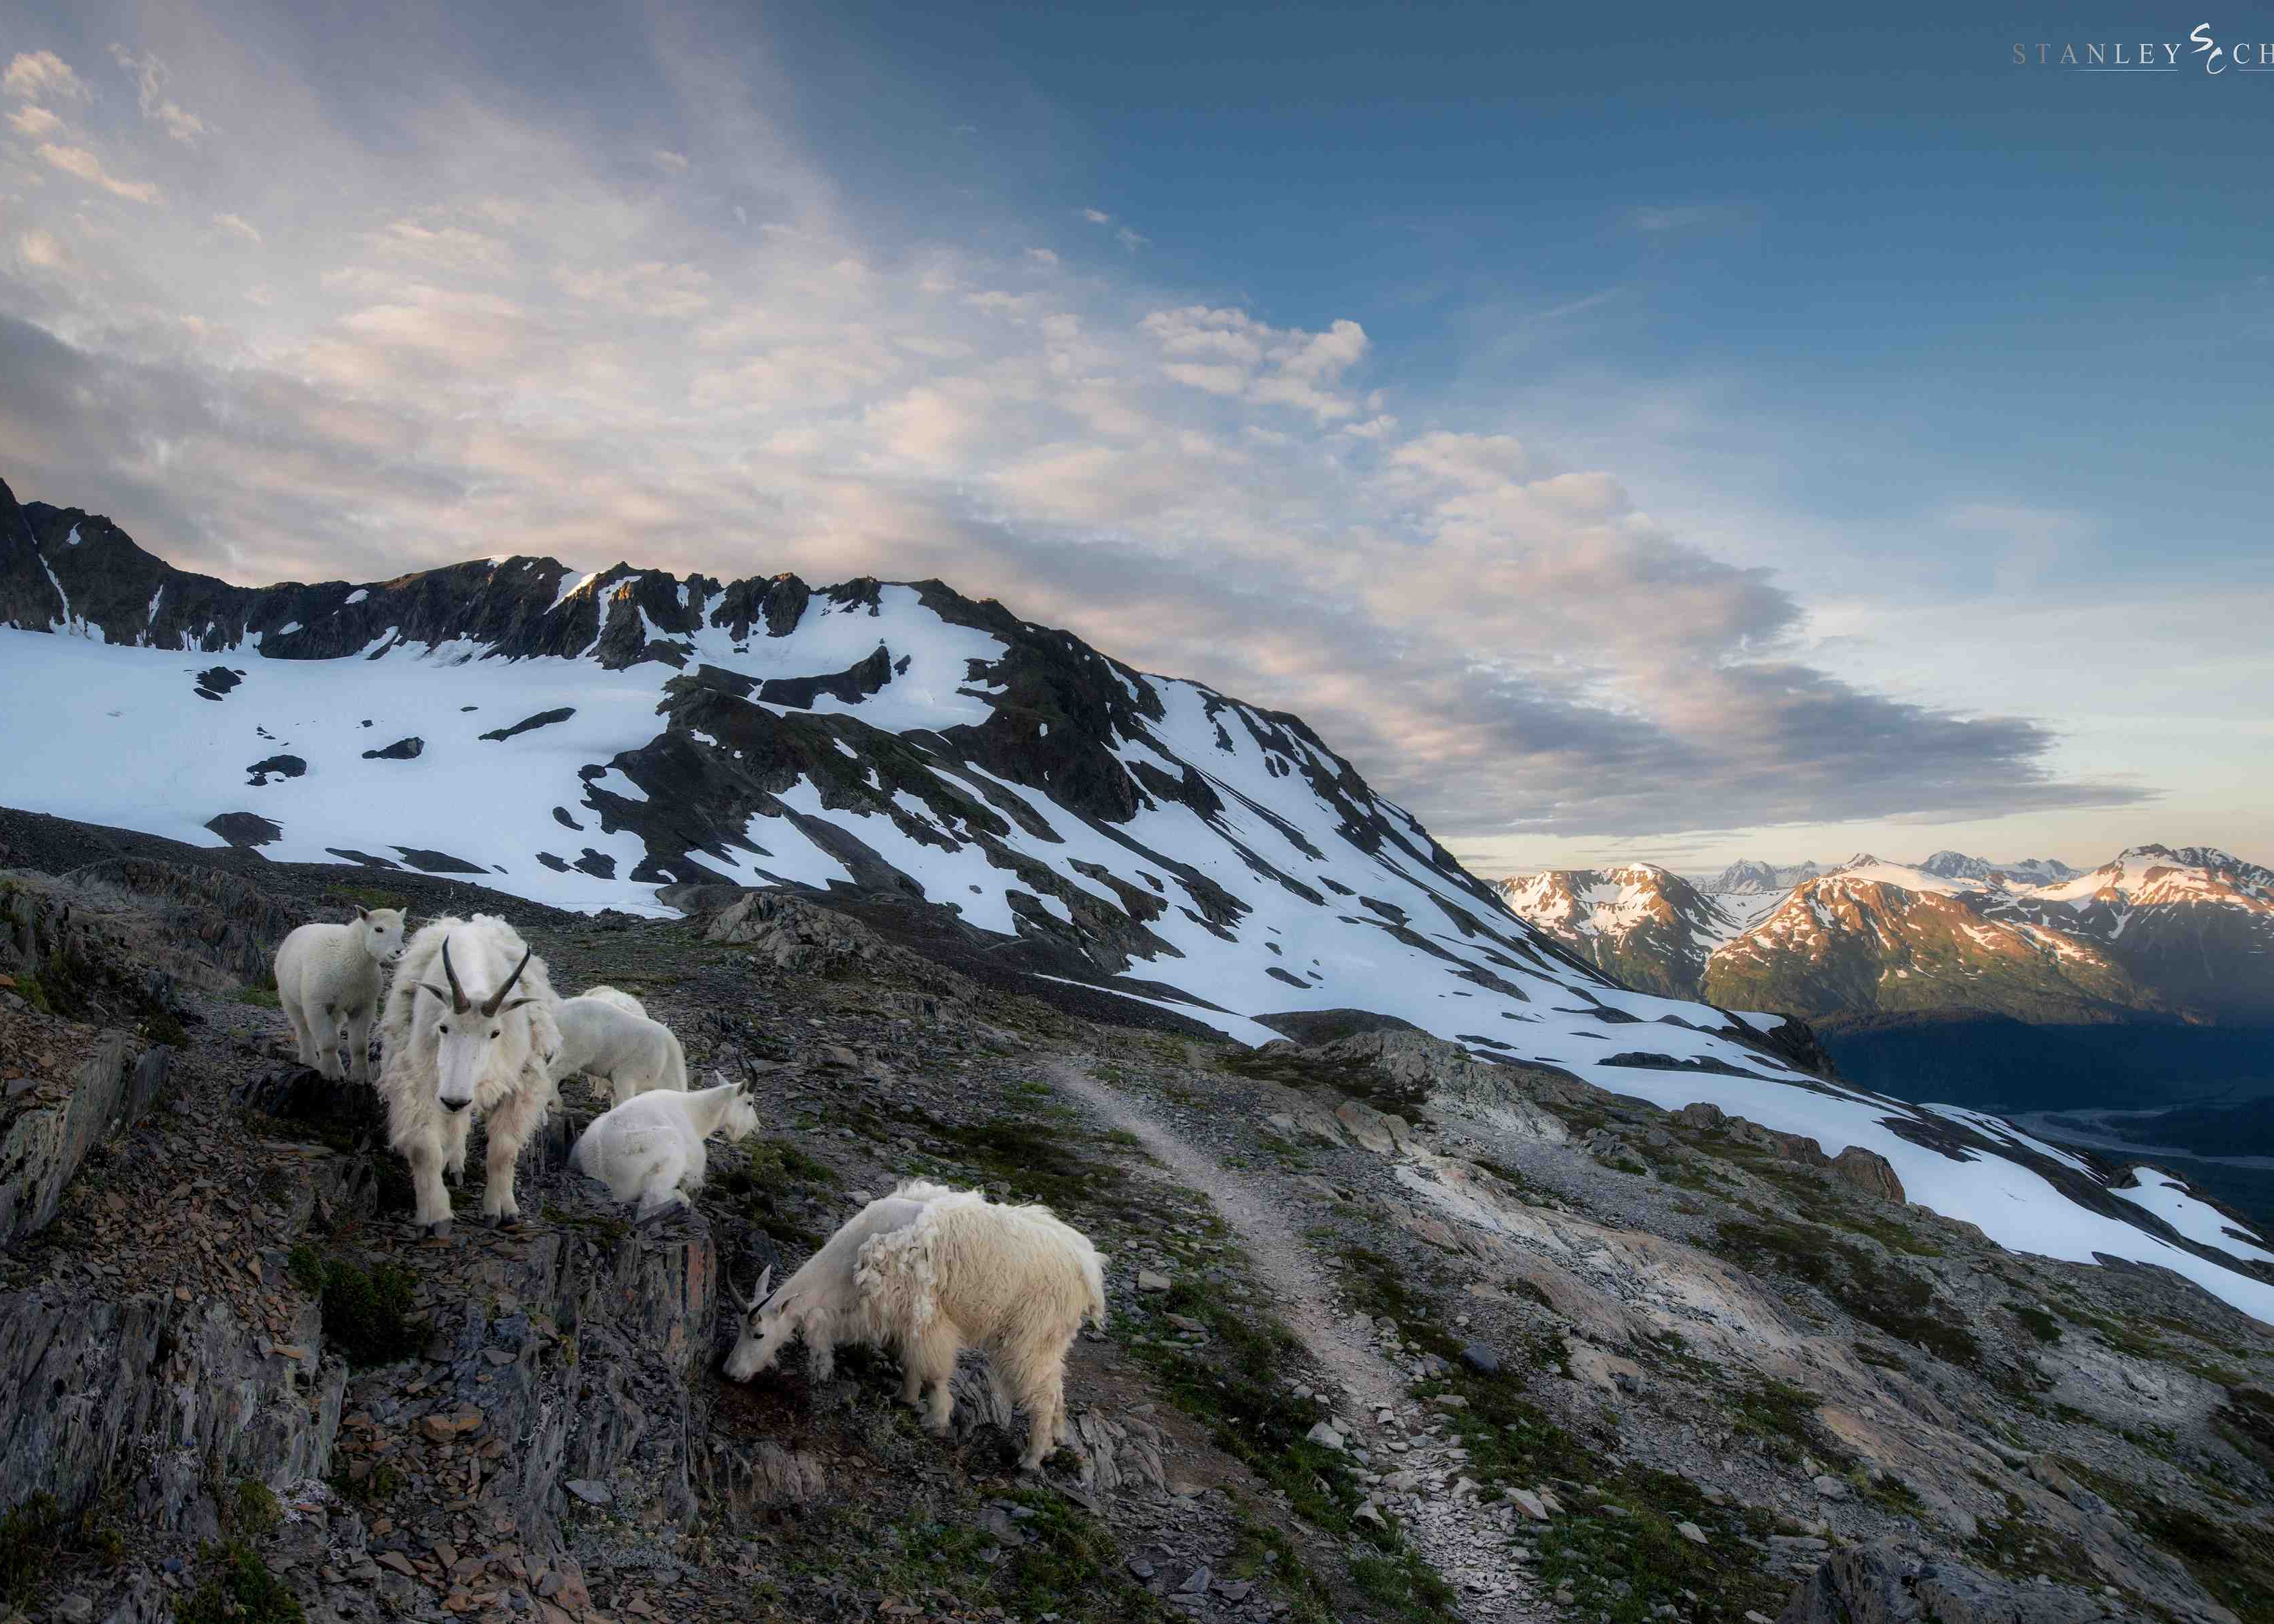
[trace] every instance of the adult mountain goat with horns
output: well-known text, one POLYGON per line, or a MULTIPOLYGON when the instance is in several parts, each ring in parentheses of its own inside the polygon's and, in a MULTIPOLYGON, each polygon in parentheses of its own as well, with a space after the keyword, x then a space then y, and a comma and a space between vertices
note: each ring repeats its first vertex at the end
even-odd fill
POLYGON ((552 1012, 555 1001, 545 965, 505 920, 478 914, 471 920, 440 917, 418 930, 404 951, 388 996, 381 1027, 385 1064, 377 1087, 387 1106, 389 1143, 409 1163, 417 1193, 417 1221, 435 1234, 446 1233, 452 1214, 443 1175, 463 1176, 471 1123, 478 1115, 488 1130, 483 1214, 506 1228, 519 1222, 513 1180, 520 1149, 544 1123, 554 1093, 546 1066, 561 1039, 552 1012))

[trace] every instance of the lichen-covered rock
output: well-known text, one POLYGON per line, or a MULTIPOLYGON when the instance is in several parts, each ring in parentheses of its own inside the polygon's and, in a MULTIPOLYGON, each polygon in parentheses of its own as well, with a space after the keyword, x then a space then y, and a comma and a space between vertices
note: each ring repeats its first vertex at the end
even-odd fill
POLYGON ((706 940, 750 947, 757 959, 782 969, 812 969, 840 962, 858 962, 878 956, 885 944, 868 928, 841 914, 813 905, 786 892, 754 890, 718 914, 706 931, 706 940))
POLYGON ((135 1515, 148 1525, 203 1536, 219 1532, 216 1508, 207 1491, 212 1481, 321 1475, 339 1423, 345 1368, 338 1360, 293 1357, 320 1346, 320 1324, 313 1304, 301 1309, 292 1347, 281 1349, 243 1322, 225 1304, 148 1294, 116 1302, 48 1286, 0 1297, 0 1389, 14 1396, 0 1411, 0 1493, 11 1505, 43 1492, 74 1511, 114 1481, 131 1485, 135 1515))
POLYGON ((171 1053, 163 1048, 141 1049, 127 1034, 114 1030, 93 1034, 56 1021, 58 1042, 82 1034, 81 1056, 67 1075, 19 1079, 28 1084, 0 1103, 0 1246, 42 1229, 53 1216, 73 1175, 95 1145, 142 1115, 162 1088, 171 1053))
POLYGON ((1335 1109, 1334 1116, 1359 1147, 1379 1156, 1397 1156, 1411 1139, 1412 1128, 1403 1116, 1376 1109, 1358 1100, 1344 1100, 1335 1109))
POLYGON ((2019 1583, 1990 1575, 1943 1557, 1924 1555, 1885 1539, 1830 1554, 1815 1574, 1800 1583, 1780 1616, 1779 1624, 2080 1624, 2106 1616, 2102 1598, 2066 1586, 2019 1583))
POLYGON ((1883 1154, 1861 1147, 1850 1146, 1831 1160, 1830 1170, 1835 1177, 1865 1192, 1898 1204, 1906 1202, 1906 1191, 1892 1165, 1883 1154))

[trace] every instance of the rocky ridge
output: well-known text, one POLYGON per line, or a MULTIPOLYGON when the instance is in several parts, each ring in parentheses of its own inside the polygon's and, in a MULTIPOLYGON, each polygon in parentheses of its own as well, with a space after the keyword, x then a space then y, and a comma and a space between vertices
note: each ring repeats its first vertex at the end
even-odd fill
MULTIPOLYGON (((1993 1599, 2016 1574, 2046 1619, 2248 1617, 2249 1559, 2202 1566, 2203 1539, 2247 1553, 2269 1462, 2249 1451, 2270 1335, 2164 1275, 2021 1259, 1896 1199, 1882 1168, 1703 1109, 1668 1116, 1552 1071, 1491 1065, 1429 1036, 1389 1026, 1253 1049, 1082 1021, 997 993, 811 899, 757 892, 679 924, 521 914, 558 974, 629 986, 689 1036, 691 1059, 755 1077, 768 1125, 683 1221, 637 1232, 564 1169, 569 1118, 531 1152, 528 1228, 425 1244, 398 1220, 400 1169, 372 1144, 368 1106, 277 1058, 275 1012, 177 978, 175 1061, 149 1116, 121 1125, 72 1178, 55 1218, 0 1263, 0 1347, 24 1392, 64 1388, 0 1440, 9 1504, 53 1519, 61 1552, 22 1600, 123 1620, 157 1618, 232 1578, 241 1552, 316 1618, 802 1617, 847 1605, 898 1616, 1223 1617, 1739 1619, 1878 1583, 1845 1556, 1899 1538, 1993 1599), (731 1282, 797 1254, 855 1202, 906 1172, 1051 1199, 1109 1247, 1114 1327, 1075 1357, 1078 1447, 1033 1485, 1011 1474, 1012 1437, 974 1371, 947 1449, 915 1434, 858 1358, 825 1389, 790 1371, 743 1389, 710 1373, 731 1327, 731 1282), (2199 1538, 2169 1553, 2171 1508, 2199 1538)), ((267 901, 291 918, 338 894, 324 871, 271 869, 267 901)), ((12 1004, 61 1061, 97 1031, 12 1004)), ((158 914, 227 875, 165 882, 154 863, 145 906, 158 914)), ((138 942, 132 892, 109 891, 113 944, 138 942)), ((77 882, 21 873, 14 883, 52 901, 77 882)))

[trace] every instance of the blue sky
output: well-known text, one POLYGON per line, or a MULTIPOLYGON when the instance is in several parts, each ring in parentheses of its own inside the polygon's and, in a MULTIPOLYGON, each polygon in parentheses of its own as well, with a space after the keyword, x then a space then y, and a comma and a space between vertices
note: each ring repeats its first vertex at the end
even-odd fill
POLYGON ((1133 660, 1300 713, 1480 869, 1640 856, 1698 868, 1733 856, 1920 855, 1939 846, 2090 861, 2152 838, 2270 855, 2267 628, 2274 586, 2261 479, 2274 307, 2254 163, 2274 112, 2274 73, 2202 72, 2184 19, 1857 24, 1757 10, 1741 23, 1652 8, 1117 9, 985 6, 356 8, 75 5, 18 14, 0 44, 0 472, 23 494, 110 512, 154 551, 239 580, 366 575, 512 549, 727 573, 937 575, 1133 660), (2181 41, 2176 72, 2094 76, 2012 64, 2014 42, 2181 41))

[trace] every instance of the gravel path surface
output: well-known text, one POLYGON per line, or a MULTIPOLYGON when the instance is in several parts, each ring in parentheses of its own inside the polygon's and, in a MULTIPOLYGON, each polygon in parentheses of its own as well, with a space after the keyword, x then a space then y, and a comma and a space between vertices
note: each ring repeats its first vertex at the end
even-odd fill
MULTIPOLYGON (((1335 1287, 1287 1220, 1285 1195, 1226 1167, 1077 1064, 1059 1059, 1047 1067, 1051 1082, 1137 1139, 1178 1182, 1209 1197, 1221 1217, 1237 1232, 1260 1283, 1269 1290, 1274 1312, 1349 1395, 1351 1409, 1370 1417, 1385 1409, 1410 1409, 1406 1378, 1376 1350, 1362 1324, 1332 1309, 1335 1287)), ((1508 1536, 1477 1512, 1474 1500, 1433 1498, 1424 1514, 1406 1519, 1405 1535, 1416 1550, 1463 1595, 1463 1614, 1482 1624, 1528 1624, 1556 1616, 1508 1556, 1508 1536)))

